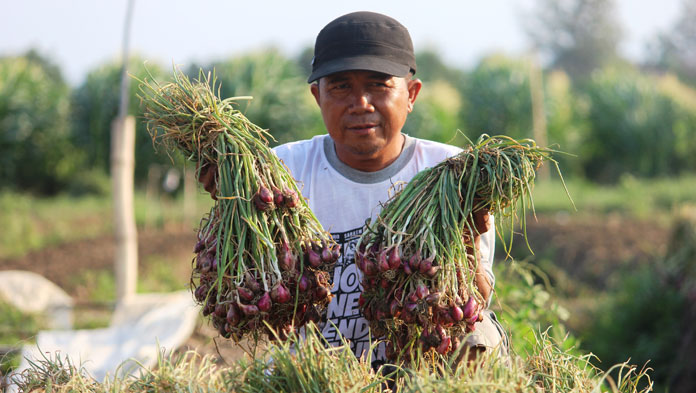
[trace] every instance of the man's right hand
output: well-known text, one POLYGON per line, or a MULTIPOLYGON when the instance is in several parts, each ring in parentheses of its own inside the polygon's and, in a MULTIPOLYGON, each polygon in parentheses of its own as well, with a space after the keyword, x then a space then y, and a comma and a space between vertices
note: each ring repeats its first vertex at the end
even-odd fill
POLYGON ((202 184, 205 190, 210 193, 212 199, 217 200, 216 194, 217 192, 217 168, 216 164, 212 163, 206 163, 201 167, 199 167, 198 181, 202 184))

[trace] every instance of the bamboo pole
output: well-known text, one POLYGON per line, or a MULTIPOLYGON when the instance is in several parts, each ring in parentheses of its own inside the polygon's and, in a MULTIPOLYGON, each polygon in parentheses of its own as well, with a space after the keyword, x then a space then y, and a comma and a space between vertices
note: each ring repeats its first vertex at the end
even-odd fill
POLYGON ((114 204, 114 224, 116 248, 115 257, 116 293, 116 302, 120 303, 135 295, 136 290, 138 258, 137 251, 137 233, 134 214, 133 201, 134 152, 135 138, 135 119, 131 116, 127 116, 129 97, 128 61, 129 57, 129 34, 133 10, 134 0, 129 0, 127 8, 124 26, 123 47, 120 99, 118 116, 112 124, 111 137, 111 170, 114 204))
POLYGON ((116 291, 116 301, 119 303, 133 296, 136 290, 138 258, 137 249, 137 232, 134 215, 133 192, 134 157, 135 127, 135 120, 133 116, 129 116, 123 119, 118 118, 112 123, 111 158, 111 167, 113 191, 114 215, 114 225, 116 249, 115 255, 116 291))

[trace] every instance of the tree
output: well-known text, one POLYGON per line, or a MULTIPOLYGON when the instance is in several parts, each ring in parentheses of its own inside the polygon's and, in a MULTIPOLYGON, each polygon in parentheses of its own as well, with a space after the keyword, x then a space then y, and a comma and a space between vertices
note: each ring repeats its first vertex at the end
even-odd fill
POLYGON ((9 187, 49 194, 56 193, 62 189, 81 165, 83 155, 70 143, 70 109, 69 88, 63 79, 59 69, 46 58, 31 50, 26 56, 0 58, 0 187, 9 187))
POLYGON ((675 101, 661 92, 655 79, 628 68, 608 68, 593 75, 592 79, 583 90, 586 112, 582 113, 589 123, 581 145, 582 149, 579 154, 588 178, 604 182, 616 181, 623 173, 643 177, 676 174, 684 167, 680 163, 680 156, 675 149, 678 145, 677 122, 679 117, 675 101))
POLYGON ((413 110, 409 116, 402 132, 414 136, 458 145, 462 145, 465 141, 461 134, 456 133, 463 127, 459 122, 459 113, 462 107, 462 97, 458 88, 462 83, 465 73, 460 70, 447 66, 435 49, 427 49, 416 54, 417 67, 416 78, 421 79, 424 83, 413 110))
POLYGON ((574 81, 583 80, 594 70, 612 62, 617 58, 617 49, 622 33, 622 29, 615 15, 615 5, 614 0, 538 0, 536 8, 530 16, 526 18, 525 31, 531 41, 550 61, 551 67, 565 70, 574 81))
POLYGON ((425 50, 421 50, 416 54, 417 68, 416 77, 425 82, 436 81, 438 80, 447 82, 455 86, 461 84, 465 73, 459 69, 453 68, 446 64, 439 53, 434 48, 426 48, 425 50))
POLYGON ((301 75, 307 77, 311 74, 312 70, 312 63, 314 52, 313 47, 309 46, 301 50, 297 56, 295 60, 301 75))
POLYGON ((664 71, 671 71, 675 73, 683 80, 692 85, 696 85, 696 0, 683 0, 680 15, 673 27, 668 31, 659 35, 651 45, 650 56, 646 62, 648 66, 664 71))
POLYGON ((501 55, 485 57, 467 77, 461 88, 464 99, 460 120, 466 134, 473 140, 484 132, 491 135, 505 134, 515 138, 532 138, 532 108, 528 74, 528 64, 522 60, 514 59, 501 55))
POLYGON ((570 154, 571 155, 560 154, 555 156, 565 174, 576 175, 582 174, 581 162, 576 156, 582 149, 583 137, 586 132, 588 124, 585 118, 579 116, 578 109, 579 101, 572 87, 571 82, 567 74, 560 70, 555 70, 544 75, 544 105, 547 118, 547 137, 549 146, 570 154))
POLYGON ((403 129, 404 133, 413 136, 458 145, 463 144, 463 138, 455 132, 460 128, 458 116, 461 106, 462 99, 460 93, 448 82, 441 80, 436 80, 424 84, 412 112, 408 117, 403 129))
MULTIPOLYGON (((85 81, 73 92, 73 119, 74 127, 73 136, 75 145, 85 153, 87 167, 95 167, 108 174, 110 165, 110 147, 111 139, 110 135, 111 123, 117 117, 120 95, 120 78, 121 66, 119 62, 113 61, 104 64, 89 72, 85 81)), ((143 180, 147 175, 148 168, 152 164, 167 164, 171 161, 165 153, 155 151, 150 137, 142 120, 142 113, 137 95, 140 84, 135 81, 130 86, 129 93, 130 95, 128 113, 136 117, 136 128, 135 155, 136 161, 135 176, 136 180, 143 180)), ((167 73, 161 67, 155 64, 147 63, 141 57, 131 57, 130 74, 139 79, 148 78, 162 79, 167 73)))
POLYGON ((674 74, 667 74, 657 78, 657 87, 661 93, 669 100, 673 115, 669 120, 675 138, 673 156, 672 160, 675 162, 674 173, 696 171, 696 138, 694 138, 694 131, 696 128, 696 89, 683 83, 674 74))
POLYGON ((263 128, 268 129, 276 141, 269 141, 272 145, 307 138, 322 132, 324 128, 319 111, 309 90, 306 79, 296 62, 285 57, 276 50, 268 49, 215 63, 202 67, 193 64, 189 73, 190 77, 197 78, 200 69, 207 71, 214 72, 221 86, 220 93, 223 98, 241 96, 253 96, 252 100, 244 99, 238 100, 239 109, 253 122, 263 128))

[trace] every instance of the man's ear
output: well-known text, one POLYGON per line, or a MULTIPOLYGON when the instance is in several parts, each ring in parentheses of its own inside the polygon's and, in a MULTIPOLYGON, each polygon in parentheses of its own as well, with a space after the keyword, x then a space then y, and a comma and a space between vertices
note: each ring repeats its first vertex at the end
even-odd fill
POLYGON ((319 95, 320 97, 319 90, 319 83, 318 81, 313 83, 310 86, 310 90, 315 99, 316 102, 319 106, 319 95))
POLYGON ((413 110, 416 99, 422 87, 422 82, 417 78, 415 79, 410 79, 407 81, 408 85, 409 96, 408 111, 409 113, 413 110))

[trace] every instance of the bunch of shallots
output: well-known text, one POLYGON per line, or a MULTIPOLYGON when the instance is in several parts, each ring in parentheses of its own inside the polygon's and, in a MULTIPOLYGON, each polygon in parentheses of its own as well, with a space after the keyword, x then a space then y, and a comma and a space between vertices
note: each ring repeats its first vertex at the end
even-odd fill
POLYGON ((363 292, 359 301, 365 317, 369 320, 373 335, 387 338, 387 357, 409 359, 418 351, 426 353, 431 350, 444 355, 457 349, 461 340, 482 318, 484 299, 476 287, 474 278, 477 267, 476 250, 470 235, 478 231, 473 224, 473 213, 486 208, 497 217, 497 222, 507 219, 511 227, 516 215, 516 207, 521 200, 523 209, 527 206, 536 170, 544 160, 550 160, 551 150, 539 147, 531 140, 517 141, 508 137, 483 137, 459 154, 419 173, 387 202, 377 219, 368 225, 359 242, 356 254, 356 264, 363 274, 363 292))
POLYGON ((141 82, 141 95, 149 130, 154 139, 180 150, 200 168, 215 168, 215 205, 201 221, 195 250, 191 283, 196 301, 202 305, 203 314, 210 317, 213 324, 223 336, 238 340, 247 335, 258 337, 264 332, 271 338, 284 338, 297 327, 309 321, 317 321, 331 299, 329 282, 330 272, 339 255, 338 247, 313 214, 286 168, 268 146, 268 133, 252 123, 233 107, 234 98, 222 100, 214 93, 215 79, 201 74, 194 83, 176 69, 174 82, 162 85, 155 82, 141 82))

